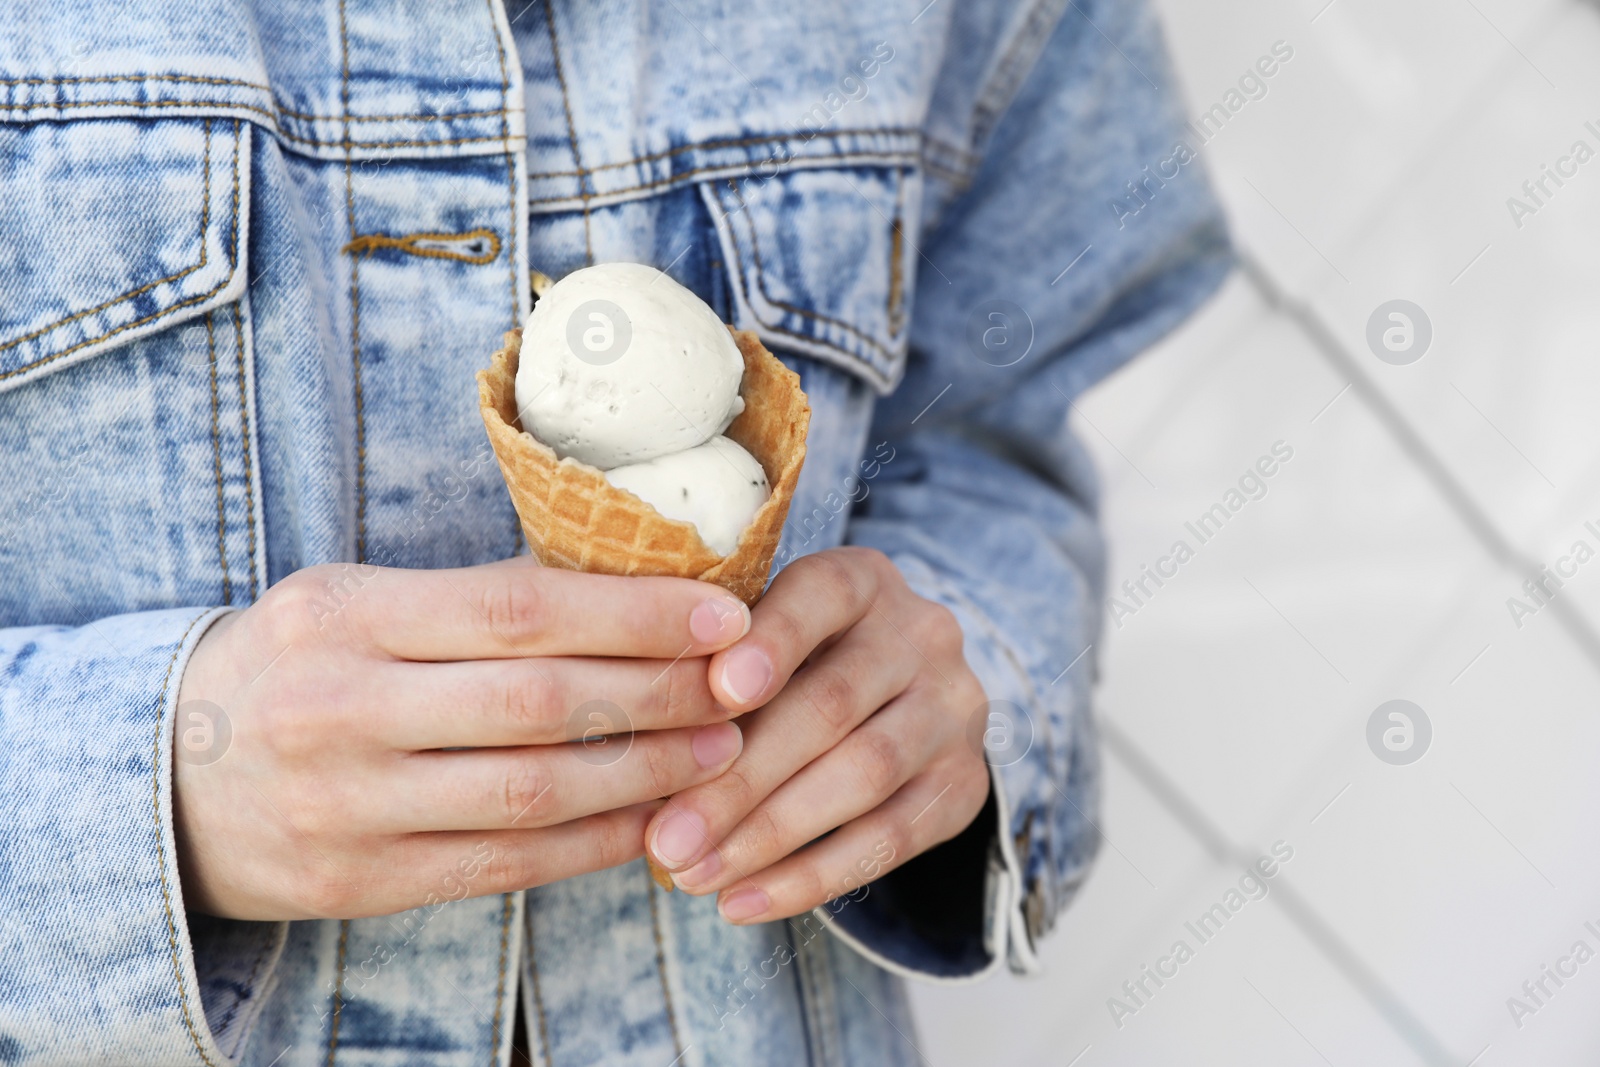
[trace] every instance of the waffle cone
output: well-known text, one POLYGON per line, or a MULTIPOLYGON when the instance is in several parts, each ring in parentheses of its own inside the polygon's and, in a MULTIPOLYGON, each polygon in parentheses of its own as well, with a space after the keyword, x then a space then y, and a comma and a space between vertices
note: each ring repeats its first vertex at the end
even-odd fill
MULTIPOLYGON (((571 459, 559 460, 554 451, 521 429, 514 393, 523 331, 508 331, 489 368, 477 372, 482 417, 530 548, 541 564, 592 573, 689 577, 718 584, 753 606, 764 590, 804 459, 810 410, 797 376, 767 351, 752 332, 732 331, 746 364, 740 391, 746 407, 725 433, 760 462, 772 491, 728 557, 717 556, 701 539, 693 524, 666 518, 640 498, 611 484, 599 470, 571 459)), ((674 888, 670 875, 651 859, 647 862, 653 879, 666 890, 674 888)))
POLYGON ((515 381, 520 355, 521 329, 504 334, 504 347, 494 353, 490 367, 477 373, 482 416, 530 549, 544 565, 601 574, 689 577, 721 585, 752 606, 763 593, 804 459, 810 410, 797 376, 766 350, 752 332, 731 331, 746 362, 741 388, 746 408, 725 433, 761 463, 772 492, 742 535, 734 552, 724 558, 707 547, 692 524, 666 518, 636 495, 612 485, 597 469, 570 459, 559 459, 553 450, 521 429, 515 398, 515 381))

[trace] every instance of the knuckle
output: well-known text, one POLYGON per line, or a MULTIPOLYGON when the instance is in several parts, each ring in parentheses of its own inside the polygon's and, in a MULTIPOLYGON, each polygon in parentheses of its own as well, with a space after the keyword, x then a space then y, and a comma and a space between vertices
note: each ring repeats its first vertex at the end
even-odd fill
POLYGON ((349 825, 344 805, 338 802, 335 790, 325 782, 317 786, 297 788, 287 792, 279 801, 286 818, 300 835, 312 842, 326 841, 336 836, 349 825))
POLYGON ((808 651, 807 642, 807 628, 803 620, 789 607, 775 603, 768 606, 762 615, 762 627, 764 631, 764 642, 775 654, 773 658, 775 662, 782 662, 785 653, 791 654, 808 651))
POLYGON ((632 835, 624 832, 624 827, 631 824, 617 818, 602 818, 592 823, 595 836, 595 853, 600 859, 599 868, 612 868, 643 855, 643 835, 632 835))
POLYGON ((855 686, 844 673, 832 665, 824 663, 811 668, 806 687, 807 699, 818 718, 836 735, 848 729, 855 719, 857 698, 855 686))
POLYGON ((510 761, 501 780, 498 800, 505 825, 528 827, 540 825, 539 813, 535 809, 550 787, 548 776, 538 761, 530 757, 518 757, 510 761))
POLYGON ((677 792, 683 784, 672 747, 666 744, 654 744, 635 745, 636 750, 640 750, 644 763, 644 772, 654 797, 665 797, 677 792))
POLYGON ((739 812, 749 811, 764 798, 764 792, 750 776, 749 769, 738 759, 712 784, 702 788, 711 795, 715 806, 723 810, 739 812))
POLYGON ((300 891, 303 906, 314 915, 323 918, 345 918, 354 909, 359 897, 358 891, 317 857, 312 857, 299 879, 300 891))
POLYGON ((548 597, 536 579, 537 574, 511 576, 507 580, 488 583, 480 594, 478 608, 491 631, 514 643, 537 636, 549 625, 551 609, 548 597))
POLYGON ((785 846, 787 831, 781 819, 767 806, 762 806, 749 814, 738 833, 748 854, 769 863, 787 854, 791 849, 785 846))
POLYGON ((791 876, 793 898, 798 908, 809 909, 817 906, 829 900, 829 888, 824 878, 814 864, 806 863, 801 865, 791 876))
POLYGON ((943 647, 959 652, 964 644, 964 633, 954 612, 944 605, 933 604, 935 617, 936 637, 943 647))
POLYGON ((909 823, 896 819, 888 822, 884 828, 879 851, 886 857, 874 871, 873 878, 879 877, 903 859, 909 859, 914 854, 913 835, 909 823))
POLYGON ((319 632, 337 613, 329 602, 325 584, 327 567, 319 566, 296 572, 288 576, 271 588, 258 604, 260 614, 257 621, 267 642, 286 645, 298 643, 319 632))
POLYGON ((982 810, 988 798, 989 784, 986 773, 972 775, 970 780, 963 788, 961 797, 958 801, 960 813, 958 824, 958 832, 970 824, 982 810))
POLYGON ((539 671, 530 669, 531 663, 525 660, 504 661, 493 683, 491 698, 493 709, 522 736, 529 738, 532 744, 552 738, 559 724, 553 683, 539 671))
POLYGON ((959 624, 954 614, 947 606, 931 601, 921 600, 917 606, 912 625, 919 641, 942 652, 948 652, 953 648, 959 650, 962 643, 962 636, 959 624))
POLYGON ((494 891, 510 891, 539 886, 551 881, 551 872, 543 857, 543 852, 536 846, 525 843, 499 851, 495 858, 500 861, 497 867, 491 868, 491 877, 484 883, 494 891))
POLYGON ((875 801, 880 801, 890 794, 901 784, 904 767, 904 759, 899 746, 890 735, 877 731, 863 731, 857 735, 852 755, 854 766, 865 793, 875 801))
POLYGON ((845 546, 838 550, 840 555, 855 562, 863 569, 880 576, 895 570, 894 564, 886 554, 878 549, 866 546, 852 545, 845 546))
POLYGON ((282 758, 294 758, 305 754, 314 747, 311 738, 316 731, 315 716, 307 715, 305 703, 291 691, 277 694, 258 703, 252 711, 253 731, 264 748, 282 758))
POLYGON ((659 709, 668 725, 687 725, 726 719, 732 712, 719 713, 711 696, 706 657, 681 660, 669 667, 662 678, 653 688, 658 691, 659 709))
POLYGON ((811 582, 820 587, 822 594, 843 603, 856 599, 862 586, 860 575, 873 573, 870 563, 865 566, 858 564, 853 568, 851 564, 857 562, 857 551, 865 552, 873 550, 846 549, 816 554, 803 558, 811 562, 808 570, 811 582), (852 576, 852 569, 858 572, 857 576, 852 576))

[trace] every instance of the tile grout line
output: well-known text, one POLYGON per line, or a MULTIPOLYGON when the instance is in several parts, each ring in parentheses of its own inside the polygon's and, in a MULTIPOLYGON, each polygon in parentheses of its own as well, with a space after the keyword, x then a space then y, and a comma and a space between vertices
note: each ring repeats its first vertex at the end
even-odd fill
MULTIPOLYGON (((1377 1011, 1387 1025, 1426 1062, 1435 1067, 1454 1067, 1458 1063, 1429 1028, 1316 910, 1307 900, 1286 883, 1275 884, 1268 898, 1276 901, 1289 920, 1377 1011)), ((1218 865, 1250 866, 1256 855, 1231 842, 1128 735, 1102 715, 1097 722, 1106 750, 1115 756, 1158 802, 1204 849, 1218 865)))
MULTIPOLYGON (((1353 382, 1354 391, 1495 562, 1522 579, 1539 574, 1541 566, 1518 549, 1474 499, 1433 448, 1416 431, 1399 408, 1379 390, 1317 312, 1309 304, 1289 295, 1252 254, 1241 249, 1238 257, 1243 273, 1270 309, 1293 322, 1337 373, 1353 382)), ((1552 599, 1546 606, 1595 667, 1600 670, 1600 636, 1587 618, 1563 599, 1552 599)))

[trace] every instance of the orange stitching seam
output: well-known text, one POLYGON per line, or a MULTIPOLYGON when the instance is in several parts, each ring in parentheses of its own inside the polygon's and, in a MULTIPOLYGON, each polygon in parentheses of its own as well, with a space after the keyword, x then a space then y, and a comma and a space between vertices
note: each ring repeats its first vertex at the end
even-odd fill
MULTIPOLYGON (((349 122, 356 123, 419 121, 450 121, 466 118, 503 116, 507 109, 503 108, 452 113, 422 113, 380 116, 349 116, 349 122)), ((295 111, 283 105, 281 101, 274 98, 274 105, 279 113, 302 121, 325 122, 342 122, 344 117, 336 115, 320 115, 295 111)))
POLYGON ((889 288, 886 309, 890 337, 900 334, 903 321, 904 280, 902 260, 904 252, 905 239, 903 231, 904 193, 907 180, 904 172, 896 171, 897 187, 896 198, 891 226, 889 288))
MULTIPOLYGON (((133 76, 81 76, 50 78, 0 79, 0 85, 40 85, 163 82, 238 86, 271 92, 271 85, 235 79, 182 75, 137 75, 133 76)), ((918 133, 931 145, 972 163, 982 158, 976 154, 926 134, 913 127, 872 128, 827 131, 827 136, 881 133, 918 133)), ((790 137, 795 134, 781 134, 772 136, 708 142, 685 146, 616 163, 599 165, 592 170, 610 169, 647 161, 696 148, 724 147, 790 137)), ((491 116, 504 113, 503 109, 452 113, 424 113, 388 116, 349 116, 351 123, 410 120, 431 121, 491 116)), ((273 104, 281 114, 307 121, 343 121, 344 116, 326 116, 291 110, 274 96, 273 104)), ((529 177, 575 176, 573 172, 546 172, 529 177)), ((214 106, 221 102, 196 101, 200 104, 214 106)), ((57 106, 41 104, 20 106, 57 106)))
POLYGON ((186 1028, 197 1053, 208 1067, 218 1066, 206 1053, 190 1012, 183 976, 171 897, 165 873, 165 854, 161 843, 162 827, 160 799, 161 769, 160 750, 165 724, 164 707, 176 661, 190 634, 207 612, 203 612, 190 623, 174 649, 163 682, 158 699, 153 757, 152 761, 153 809, 157 839, 158 873, 163 899, 175 980, 177 985, 179 1002, 186 1028))
MULTIPOLYGON (((790 140, 802 135, 798 130, 783 133, 728 139, 719 139, 693 143, 617 162, 597 165, 585 171, 543 172, 529 175, 530 180, 538 178, 579 176, 580 173, 593 173, 649 162, 695 150, 733 147, 790 140)), ((915 127, 881 127, 877 128, 857 128, 825 131, 814 136, 832 138, 846 136, 889 134, 894 135, 921 134, 915 127)))
MULTIPOLYGON (((740 165, 735 163, 729 163, 692 168, 666 178, 596 194, 584 193, 530 199, 527 204, 531 205, 578 200, 587 201, 617 196, 673 184, 703 173, 727 171, 740 165)), ((919 158, 908 154, 845 153, 803 157, 808 161, 831 160, 837 163, 851 162, 909 165, 917 163, 919 158)))
POLYGON ((351 920, 340 920, 340 935, 337 949, 336 968, 337 979, 332 996, 333 1001, 331 1014, 329 1047, 324 1067, 333 1067, 335 1061, 344 997, 344 978, 346 967, 347 943, 351 920))
MULTIPOLYGON (((117 334, 155 320, 187 306, 203 302, 222 290, 232 279, 238 268, 237 251, 237 232, 235 232, 235 242, 230 255, 230 272, 218 285, 211 290, 179 302, 167 308, 116 328, 98 337, 87 339, 62 351, 40 359, 29 365, 0 373, 0 380, 29 371, 69 355, 85 347, 99 342, 117 334)), ((234 166, 233 181, 235 214, 238 209, 238 164, 239 158, 237 137, 234 148, 234 166)))
MULTIPOLYGON (((352 256, 350 288, 351 312, 351 351, 355 408, 357 501, 356 505, 356 555, 358 560, 366 560, 366 446, 363 391, 361 372, 359 284, 359 256, 352 256)), ((347 220, 352 241, 357 237, 354 209, 352 163, 348 116, 349 98, 349 44, 346 19, 346 0, 339 0, 342 58, 342 84, 341 97, 347 118, 344 125, 347 220)), ((334 1049, 330 1048, 329 1064, 331 1063, 334 1049)))
POLYGON ((183 75, 125 75, 121 76, 68 76, 46 79, 0 79, 0 85, 46 85, 159 81, 221 85, 232 85, 265 90, 271 89, 268 85, 233 79, 183 75))
MULTIPOLYGON (((100 311, 164 284, 178 280, 204 267, 207 261, 207 243, 205 239, 209 216, 210 192, 210 167, 209 156, 211 140, 211 126, 209 118, 204 124, 205 137, 203 153, 203 179, 202 212, 200 223, 200 258, 198 263, 188 268, 129 291, 103 303, 59 320, 24 336, 0 344, 0 352, 38 337, 64 325, 100 311)), ((0 374, 1 379, 27 368, 0 374)))
MULTIPOLYGON (((569 142, 577 171, 580 193, 583 197, 582 205, 587 264, 594 265, 594 259, 590 222, 589 195, 583 192, 586 172, 581 159, 571 108, 567 83, 564 74, 554 22, 554 10, 551 4, 545 3, 546 23, 551 45, 553 61, 562 95, 566 123, 569 134, 569 142)), ((530 204, 543 201, 529 201, 530 204)))
POLYGON ((519 209, 516 200, 515 161, 512 150, 507 117, 509 98, 509 78, 507 72, 505 47, 500 38, 494 0, 486 0, 489 13, 491 31, 497 46, 502 84, 501 132, 504 146, 507 169, 509 214, 508 225, 508 238, 509 242, 508 265, 509 294, 511 299, 510 326, 514 330, 518 324, 518 289, 515 259, 519 209))
POLYGON ((480 228, 463 233, 455 234, 420 232, 401 236, 381 234, 365 234, 357 236, 342 248, 341 252, 357 255, 368 254, 382 248, 392 248, 415 256, 453 260, 479 265, 490 263, 498 256, 501 246, 499 236, 492 230, 480 228), (422 241, 466 241, 476 238, 488 239, 490 247, 486 253, 474 256, 448 250, 426 247, 418 243, 422 241))
POLYGON ((686 1051, 682 1043, 678 1024, 666 973, 664 940, 662 936, 657 895, 659 888, 646 868, 646 892, 649 899, 653 933, 656 950, 656 962, 667 1015, 676 1053, 675 1063, 682 1060, 686 1051))
POLYGON ((496 1006, 492 1022, 490 1056, 489 1064, 493 1067, 499 1063, 500 1032, 503 1016, 509 941, 509 933, 513 911, 513 893, 502 894, 503 903, 499 967, 499 974, 496 993, 496 1006))
POLYGON ((212 425, 218 525, 218 543, 223 589, 223 600, 226 605, 232 605, 232 590, 228 567, 226 536, 226 524, 220 430, 220 410, 217 380, 217 363, 214 326, 211 313, 206 313, 205 318, 208 343, 212 425))
MULTIPOLYGON (((126 75, 122 76, 92 76, 43 79, 0 79, 0 85, 43 85, 165 82, 239 86, 272 93, 271 85, 235 79, 182 75, 126 75)), ((486 117, 505 113, 502 109, 450 113, 421 113, 387 116, 353 116, 348 120, 355 123, 414 120, 423 121, 435 121, 477 117, 486 117)), ((295 111, 287 107, 274 94, 273 105, 279 113, 304 121, 342 121, 343 116, 326 116, 295 111)), ((20 107, 40 107, 61 106, 43 103, 34 105, 16 105, 20 107)), ((213 105, 217 102, 205 101, 200 103, 213 105)), ((93 101, 83 105, 71 106, 92 106, 93 101)))
POLYGON ((205 107, 234 108, 252 111, 272 117, 272 113, 266 109, 258 106, 230 101, 201 100, 181 101, 102 100, 78 102, 56 103, 8 104, 0 105, 0 110, 15 111, 46 110, 64 110, 80 108, 121 106, 139 108, 188 107, 205 107))
MULTIPOLYGON (((749 230, 759 289, 764 299, 770 304, 806 318, 837 326, 853 334, 872 347, 876 349, 892 362, 894 355, 878 341, 850 323, 773 298, 765 285, 764 268, 754 218, 746 211, 746 219, 749 230)), ((737 183, 731 178, 729 183, 737 193, 737 183)))
POLYGON ((548 1067, 552 1062, 549 1041, 548 1024, 543 1001, 532 922, 533 901, 531 895, 527 900, 524 911, 525 928, 532 996, 538 1028, 541 1057, 540 1062, 548 1067))
MULTIPOLYGON (((752 306, 751 313, 761 327, 775 334, 792 338, 809 344, 818 345, 834 350, 853 363, 859 362, 863 357, 842 348, 837 343, 814 337, 809 337, 768 322, 760 317, 752 306)), ((734 266, 738 274, 741 285, 745 285, 745 269, 742 259, 742 252, 736 237, 732 237, 730 223, 730 235, 735 261, 734 266)), ((717 198, 721 204, 720 191, 717 198)), ((875 373, 879 373, 876 368, 872 368, 875 373)))
POLYGON ((242 324, 241 300, 233 303, 233 314, 236 336, 236 354, 245 475, 249 570, 251 604, 258 598, 258 587, 256 571, 256 529, 254 507, 253 465, 251 455, 250 422, 247 397, 246 364, 242 324))
POLYGON ((281 129, 273 112, 257 106, 229 101, 202 100, 178 101, 109 100, 71 103, 7 104, 0 105, 0 111, 61 110, 90 107, 129 107, 140 109, 208 107, 252 111, 271 119, 274 134, 290 141, 313 145, 347 149, 368 148, 425 147, 497 141, 504 140, 499 136, 470 137, 415 141, 354 141, 349 139, 348 132, 344 141, 331 141, 300 136, 281 129))

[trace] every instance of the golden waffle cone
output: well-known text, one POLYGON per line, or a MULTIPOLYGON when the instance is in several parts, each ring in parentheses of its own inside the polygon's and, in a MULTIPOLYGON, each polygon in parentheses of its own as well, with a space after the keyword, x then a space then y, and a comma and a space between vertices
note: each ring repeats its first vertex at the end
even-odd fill
MULTIPOLYGON (((752 332, 732 331, 746 364, 740 391, 746 407, 725 433, 761 463, 772 492, 743 533, 733 554, 722 558, 704 544, 693 524, 666 518, 639 497, 608 482, 600 471, 571 459, 559 460, 554 451, 521 429, 514 393, 523 331, 519 329, 504 334, 504 347, 494 353, 490 367, 477 373, 482 416, 532 554, 544 565, 601 574, 689 577, 721 585, 753 606, 764 590, 804 459, 810 408, 797 376, 766 350, 752 332)), ((651 874, 664 889, 672 889, 671 877, 650 859, 651 874)))

